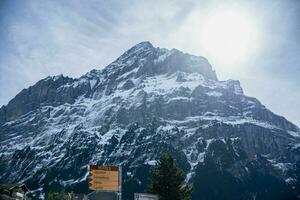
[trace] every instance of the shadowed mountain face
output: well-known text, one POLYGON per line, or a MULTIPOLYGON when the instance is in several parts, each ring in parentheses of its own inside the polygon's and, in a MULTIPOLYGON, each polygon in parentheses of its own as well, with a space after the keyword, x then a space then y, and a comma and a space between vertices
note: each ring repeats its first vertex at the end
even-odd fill
POLYGON ((48 191, 64 187, 75 192, 88 192, 87 183, 87 164, 111 164, 123 166, 123 199, 133 199, 133 192, 143 192, 147 185, 149 168, 162 153, 170 152, 187 174, 186 182, 194 185, 193 199, 233 199, 233 195, 238 199, 295 199, 300 193, 299 186, 300 174, 300 133, 299 128, 284 118, 273 113, 263 106, 256 98, 245 96, 238 80, 219 81, 211 66, 205 58, 184 53, 174 49, 170 50, 153 47, 150 42, 142 42, 129 49, 115 61, 102 70, 93 70, 77 79, 62 76, 48 77, 23 90, 5 106, 0 109, 0 182, 26 182, 34 195, 41 196, 48 191))

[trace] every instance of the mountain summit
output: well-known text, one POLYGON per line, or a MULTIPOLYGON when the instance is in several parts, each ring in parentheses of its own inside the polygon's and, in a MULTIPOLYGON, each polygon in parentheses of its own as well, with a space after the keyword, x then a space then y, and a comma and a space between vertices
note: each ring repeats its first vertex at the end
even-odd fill
POLYGON ((276 199, 294 198, 299 195, 300 141, 299 128, 284 118, 273 113, 256 99, 245 95, 238 80, 219 81, 209 62, 205 58, 184 53, 175 49, 156 48, 149 42, 141 42, 131 48, 102 70, 93 70, 77 79, 66 77, 62 75, 45 78, 29 88, 23 90, 5 106, 0 109, 0 181, 13 183, 26 182, 32 194, 42 197, 45 192, 63 187, 76 192, 88 192, 87 183, 87 165, 92 164, 110 164, 123 166, 123 187, 124 199, 132 199, 133 192, 143 192, 147 185, 149 167, 158 159, 161 153, 168 152, 172 154, 187 174, 186 183, 194 183, 193 199, 236 199, 253 199, 276 199))

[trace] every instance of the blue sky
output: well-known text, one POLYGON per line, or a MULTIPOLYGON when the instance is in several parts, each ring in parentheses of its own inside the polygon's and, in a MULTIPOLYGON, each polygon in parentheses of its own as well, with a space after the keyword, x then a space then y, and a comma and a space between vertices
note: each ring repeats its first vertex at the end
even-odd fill
POLYGON ((151 42, 155 46, 170 48, 176 48, 186 52, 207 57, 221 80, 230 79, 239 79, 247 95, 256 97, 271 110, 300 125, 300 10, 300 1, 296 0, 234 1, 180 1, 174 0, 170 1, 156 0, 147 1, 95 0, 84 1, 66 0, 53 0, 49 1, 29 0, 24 1, 14 0, 0 0, 0 105, 4 105, 20 91, 49 75, 63 74, 72 77, 78 77, 94 68, 100 69, 106 66, 127 49, 135 44, 146 40, 151 42), (255 45, 259 47, 241 63, 222 64, 207 56, 199 43, 199 33, 201 33, 201 26, 207 14, 213 10, 229 8, 235 10, 245 12, 256 22, 256 27, 260 34, 260 39, 255 45))

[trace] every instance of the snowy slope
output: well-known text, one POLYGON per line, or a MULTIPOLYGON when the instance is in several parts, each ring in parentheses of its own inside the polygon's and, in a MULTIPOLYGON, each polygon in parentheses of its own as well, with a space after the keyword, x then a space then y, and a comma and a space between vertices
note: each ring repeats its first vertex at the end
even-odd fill
POLYGON ((205 58, 186 54, 174 49, 170 50, 153 47, 150 42, 142 42, 129 49, 115 61, 102 70, 93 70, 78 79, 61 76, 47 77, 29 88, 22 91, 5 106, 0 109, 0 150, 1 166, 0 181, 27 182, 34 193, 41 195, 52 188, 60 186, 68 186, 79 191, 86 191, 87 165, 92 163, 105 164, 123 164, 125 172, 125 181, 135 181, 135 188, 143 188, 145 183, 138 174, 139 167, 152 165, 162 152, 172 152, 188 175, 187 182, 193 182, 197 166, 204 161, 211 143, 219 141, 226 143, 228 139, 246 152, 249 159, 254 158, 259 154, 272 161, 271 165, 280 169, 278 173, 282 180, 291 178, 284 169, 295 169, 294 163, 299 162, 300 140, 299 128, 282 117, 273 113, 257 100, 244 94, 239 82, 234 80, 220 81, 205 58))

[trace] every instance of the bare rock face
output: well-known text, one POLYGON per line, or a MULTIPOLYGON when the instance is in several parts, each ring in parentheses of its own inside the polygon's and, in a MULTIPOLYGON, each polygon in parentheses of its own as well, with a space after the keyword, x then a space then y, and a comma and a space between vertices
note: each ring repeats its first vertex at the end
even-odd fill
POLYGON ((18 118, 23 115, 35 110, 43 106, 51 105, 49 106, 55 105, 55 106, 67 103, 72 104, 78 96, 89 93, 91 87, 87 84, 83 84, 77 87, 69 87, 65 90, 64 86, 74 83, 73 79, 60 75, 53 77, 48 77, 40 81, 33 86, 23 90, 13 99, 9 102, 7 106, 0 108, 4 116, 0 122, 12 121, 18 118))
POLYGON ((142 192, 146 189, 149 168, 162 153, 170 152, 187 174, 186 182, 196 184, 193 199, 230 199, 228 191, 241 191, 237 199, 280 199, 293 198, 299 194, 299 179, 300 141, 299 128, 284 118, 275 114, 269 110, 255 98, 246 96, 238 80, 219 81, 214 70, 205 58, 187 54, 175 49, 170 50, 153 47, 150 42, 143 42, 134 46, 102 70, 93 70, 77 79, 62 76, 48 77, 23 90, 5 106, 0 109, 0 182, 26 182, 31 190, 31 194, 42 197, 46 192, 63 187, 76 192, 88 192, 87 183, 87 164, 114 164, 123 166, 124 199, 132 199, 133 192, 142 192), (268 180, 257 187, 255 183, 263 180, 268 180), (200 180, 204 180, 208 183, 204 188, 200 180), (224 192, 222 185, 226 185, 227 192, 224 192))

